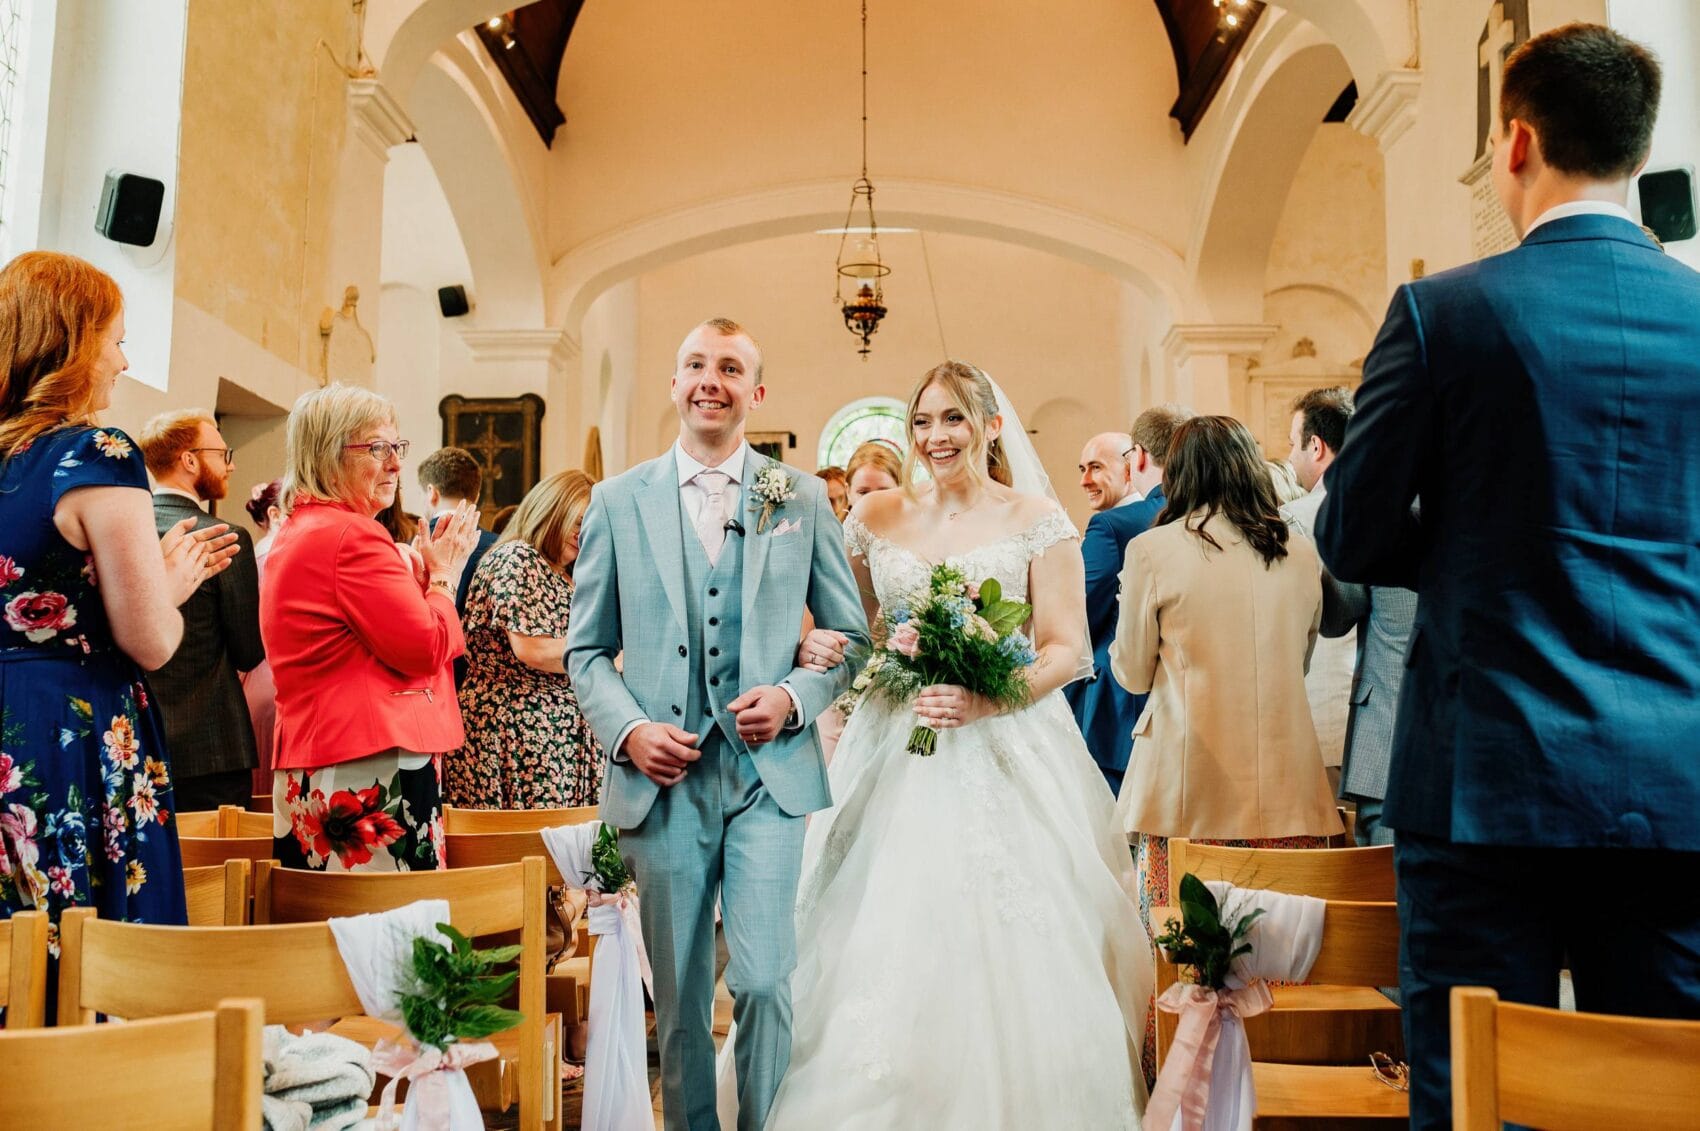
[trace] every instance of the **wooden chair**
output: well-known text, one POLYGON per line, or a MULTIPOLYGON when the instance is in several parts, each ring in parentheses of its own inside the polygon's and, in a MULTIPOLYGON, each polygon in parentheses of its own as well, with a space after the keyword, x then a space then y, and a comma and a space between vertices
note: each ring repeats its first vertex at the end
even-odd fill
POLYGON ((177 814, 180 845, 185 869, 221 865, 229 860, 242 859, 255 862, 272 859, 274 852, 271 815, 247 812, 234 806, 222 806, 215 812, 203 811, 177 814))
POLYGON ((5 1007, 5 1028, 11 1030, 37 1028, 45 1025, 49 918, 43 911, 24 911, 0 921, 0 992, 0 1005, 5 1007))
MULTIPOLYGON (((1274 1008, 1246 1022, 1247 1039, 1255 1059, 1275 1062, 1321 1064, 1357 1063, 1370 1051, 1383 1051, 1398 1058, 1403 1049, 1399 1007, 1371 986, 1311 984, 1273 987, 1274 1008)), ((1170 840, 1170 905, 1178 907, 1179 879, 1189 871, 1206 881, 1223 880, 1242 887, 1309 895, 1331 901, 1390 902, 1395 898, 1391 847, 1300 849, 1253 849, 1194 843, 1178 838, 1170 840)), ((1158 1048, 1165 1053, 1179 1021, 1173 1014, 1158 1013, 1158 1048)), ((1153 917, 1153 931, 1161 931, 1164 921, 1153 917)))
MULTIPOLYGON (((1253 1056, 1258 1120, 1331 1119, 1374 1120, 1408 1118, 1407 1095, 1376 1080, 1367 1054, 1385 1050, 1366 1046, 1355 1051, 1356 1064, 1271 1063, 1253 1056)), ((1308 978, 1313 986, 1372 987, 1398 983, 1398 927, 1396 906, 1390 902, 1327 902, 1321 948, 1308 978)), ((1178 979, 1178 969, 1159 954, 1156 989, 1159 996, 1178 979)), ((1154 925, 1179 911, 1152 908, 1154 925)), ((1158 1039, 1159 1064, 1167 1054, 1167 1042, 1158 1039)), ((1158 1012, 1160 1021, 1174 1016, 1158 1012)))
POLYGON ((189 926, 240 926, 249 923, 252 863, 249 859, 230 859, 219 865, 184 868, 184 876, 189 926))
POLYGON ((271 814, 274 807, 272 794, 268 793, 256 793, 251 796, 247 809, 250 813, 271 814))
POLYGON ((1478 987, 1454 987, 1451 992, 1451 1055, 1454 1128, 1464 1131, 1498 1131, 1503 1121, 1560 1131, 1618 1127, 1647 1131, 1691 1129, 1700 1124, 1700 1023, 1575 1013, 1499 1001, 1495 990, 1478 987))
POLYGON ((0 1033, 0 1079, 11 1083, 0 1091, 0 1127, 50 1131, 121 1125, 130 1131, 220 1131, 261 1127, 263 1002, 252 999, 224 999, 214 1009, 123 1023, 0 1033))
POLYGON ((523 810, 493 810, 460 808, 445 806, 443 810, 443 826, 446 834, 463 833, 488 833, 534 831, 563 825, 584 823, 599 819, 598 806, 592 806, 523 810))
MULTIPOLYGON (((501 1054, 500 1087, 496 1096, 504 1106, 516 1092, 522 1131, 558 1128, 560 1121, 560 1017, 546 1013, 544 989, 546 860, 533 856, 512 864, 431 872, 385 873, 327 873, 281 868, 273 862, 262 862, 255 872, 254 923, 259 924, 309 923, 333 917, 388 910, 424 899, 448 900, 452 925, 471 937, 517 932, 521 948, 516 1008, 525 1015, 521 1026, 492 1038, 501 1054)), ((337 1031, 366 1043, 395 1032, 390 1026, 367 1019, 338 1026, 337 1031)))
POLYGON ((445 863, 451 869, 514 863, 530 856, 541 856, 547 861, 548 913, 556 916, 565 935, 565 949, 558 959, 551 953, 545 989, 549 1012, 561 1014, 570 1026, 586 1020, 595 940, 588 932, 584 919, 588 900, 578 887, 583 877, 573 877, 568 884, 549 857, 539 831, 514 831, 510 832, 445 832, 445 863))
POLYGON ((1205 881, 1220 880, 1242 887, 1306 895, 1329 900, 1360 902, 1394 902, 1396 898, 1392 846, 1353 848, 1298 849, 1242 848, 1191 842, 1182 838, 1170 839, 1170 903, 1178 906, 1179 879, 1189 871, 1205 881))
POLYGON ((195 811, 179 813, 176 818, 179 837, 272 837, 272 817, 268 814, 247 811, 227 804, 214 811, 195 811))

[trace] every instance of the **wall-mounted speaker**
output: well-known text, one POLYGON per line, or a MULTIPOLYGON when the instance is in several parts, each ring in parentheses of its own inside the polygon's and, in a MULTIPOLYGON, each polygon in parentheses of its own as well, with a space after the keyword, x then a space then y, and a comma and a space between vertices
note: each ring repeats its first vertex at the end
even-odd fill
POLYGON ((1694 177, 1692 167, 1681 167, 1643 174, 1637 182, 1643 223, 1653 230, 1659 240, 1666 244, 1694 238, 1697 234, 1694 177))
POLYGON ((113 170, 107 173, 97 212, 96 229, 100 235, 119 243, 143 247, 152 245, 156 237, 165 191, 164 182, 145 176, 113 170))
POLYGON ((441 312, 444 317, 457 317, 466 315, 470 309, 465 287, 460 285, 439 288, 438 295, 441 312))

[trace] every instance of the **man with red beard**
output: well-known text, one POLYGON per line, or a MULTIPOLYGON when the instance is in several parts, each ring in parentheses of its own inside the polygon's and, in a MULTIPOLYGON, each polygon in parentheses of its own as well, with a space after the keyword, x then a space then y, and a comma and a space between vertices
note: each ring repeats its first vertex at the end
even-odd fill
MULTIPOLYGON (((249 534, 233 524, 240 550, 230 568, 203 584, 181 609, 184 620, 183 640, 171 660, 148 677, 165 725, 176 811, 213 810, 223 803, 246 807, 251 795, 252 769, 257 763, 254 735, 238 674, 255 668, 264 657, 259 626, 258 578, 249 534)), ((155 522, 160 533, 188 517, 196 519, 196 529, 217 522, 202 506, 225 498, 235 459, 211 414, 193 408, 151 418, 136 438, 154 482, 155 522)))

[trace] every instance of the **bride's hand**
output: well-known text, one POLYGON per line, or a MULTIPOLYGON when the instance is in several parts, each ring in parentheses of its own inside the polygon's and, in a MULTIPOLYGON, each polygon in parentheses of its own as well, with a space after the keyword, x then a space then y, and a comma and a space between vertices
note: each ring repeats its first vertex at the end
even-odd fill
POLYGON ((848 639, 845 634, 831 630, 814 628, 804 637, 799 646, 796 659, 796 664, 811 672, 823 673, 834 668, 843 662, 848 639))
POLYGON ((997 707, 984 698, 957 685, 933 685, 922 689, 915 701, 913 709, 919 719, 935 730, 949 729, 967 725, 998 713, 997 707))

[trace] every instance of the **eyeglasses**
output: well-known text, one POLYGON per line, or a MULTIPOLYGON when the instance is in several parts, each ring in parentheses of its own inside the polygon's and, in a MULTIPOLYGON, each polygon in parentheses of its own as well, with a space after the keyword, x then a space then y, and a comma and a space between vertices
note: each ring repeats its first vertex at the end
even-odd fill
POLYGON ((1406 1062, 1396 1061, 1384 1052, 1372 1052, 1369 1057, 1376 1080, 1400 1092, 1409 1092, 1409 1068, 1406 1062))
POLYGON ((220 448, 204 447, 202 448, 192 448, 187 450, 195 453, 208 452, 214 452, 220 454, 223 459, 227 464, 233 462, 234 458, 234 448, 220 448))
POLYGON ((1122 452, 1121 455, 1124 458, 1130 457, 1132 453, 1140 449, 1141 445, 1135 444, 1122 452))
POLYGON ((347 444, 343 446, 345 450, 356 449, 365 449, 376 462, 386 463, 393 451, 398 460, 405 460, 410 446, 410 441, 404 440, 390 442, 382 440, 359 444, 347 444))

